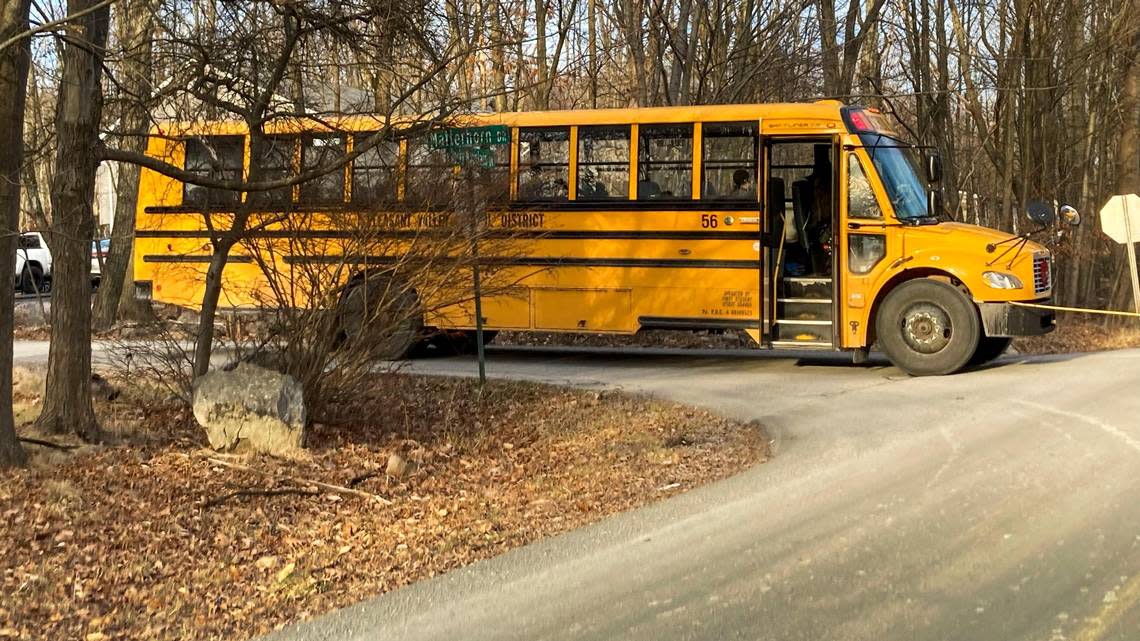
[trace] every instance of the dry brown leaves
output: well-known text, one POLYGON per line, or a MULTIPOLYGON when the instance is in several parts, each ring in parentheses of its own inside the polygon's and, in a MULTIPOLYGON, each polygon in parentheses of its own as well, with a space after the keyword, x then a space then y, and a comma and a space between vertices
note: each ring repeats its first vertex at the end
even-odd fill
POLYGON ((159 405, 140 406, 121 401, 101 407, 104 423, 121 431, 124 443, 55 457, 28 470, 0 473, 0 583, 0 639, 244 639, 497 554, 506 550, 729 475, 765 458, 766 442, 758 427, 739 424, 700 410, 622 394, 588 392, 519 383, 491 383, 481 398, 469 381, 389 375, 377 379, 373 395, 346 412, 344 424, 316 426, 310 455, 303 460, 240 459, 244 464, 280 474, 341 485, 367 475, 357 488, 395 501, 386 507, 210 464, 200 449, 203 440, 182 409, 159 405), (383 471, 392 452, 400 452, 416 469, 402 479, 387 478, 383 471), (236 496, 207 509, 209 500, 248 488, 288 491, 278 495, 236 496))
POLYGON ((1106 328, 1103 323, 1091 321, 1086 317, 1074 315, 1065 315, 1058 319, 1057 329, 1050 333, 1040 336, 1014 339, 1013 347, 1020 354, 1049 354, 1098 351, 1135 347, 1140 347, 1140 322, 1132 319, 1122 324, 1106 328))

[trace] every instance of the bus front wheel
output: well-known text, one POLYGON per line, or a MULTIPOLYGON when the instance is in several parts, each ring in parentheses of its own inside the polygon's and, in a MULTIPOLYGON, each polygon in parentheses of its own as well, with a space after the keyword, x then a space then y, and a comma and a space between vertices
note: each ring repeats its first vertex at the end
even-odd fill
POLYGON ((929 279, 917 279, 902 284, 889 293, 876 317, 876 330, 879 343, 890 360, 901 369, 913 376, 944 375, 959 371, 969 363, 976 353, 982 333, 980 318, 974 305, 959 289, 945 282, 929 279))

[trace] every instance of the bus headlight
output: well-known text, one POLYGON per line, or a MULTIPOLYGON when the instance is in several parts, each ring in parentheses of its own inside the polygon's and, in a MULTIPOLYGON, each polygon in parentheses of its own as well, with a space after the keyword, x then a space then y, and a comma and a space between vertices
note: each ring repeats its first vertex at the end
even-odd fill
POLYGON ((990 271, 985 271, 982 276, 988 285, 996 289, 1019 289, 1023 287, 1023 283, 1014 275, 1002 272, 990 271))

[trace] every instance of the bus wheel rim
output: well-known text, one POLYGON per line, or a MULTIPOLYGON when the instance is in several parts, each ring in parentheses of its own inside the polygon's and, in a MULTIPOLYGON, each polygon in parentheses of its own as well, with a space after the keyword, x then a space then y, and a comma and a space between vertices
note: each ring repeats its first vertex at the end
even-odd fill
POLYGON ((920 353, 927 354, 934 354, 943 350, 950 343, 953 333, 952 323, 949 314, 939 306, 929 303, 917 303, 906 310, 903 316, 902 331, 904 339, 910 348, 920 353))

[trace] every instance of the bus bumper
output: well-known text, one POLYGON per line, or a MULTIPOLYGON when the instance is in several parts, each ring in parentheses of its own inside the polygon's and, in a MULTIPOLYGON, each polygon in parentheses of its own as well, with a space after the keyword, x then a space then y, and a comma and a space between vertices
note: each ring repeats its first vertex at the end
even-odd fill
MULTIPOLYGON (((986 336, 997 337, 1030 336, 1047 334, 1055 329, 1055 312, 1051 310, 1017 306, 1002 302, 1003 303, 982 303, 978 304, 986 336)), ((1039 301, 1047 305, 1051 301, 1039 301)))

